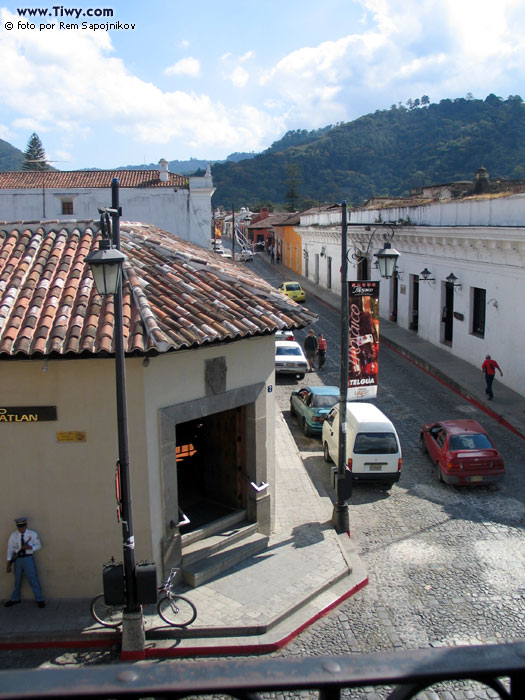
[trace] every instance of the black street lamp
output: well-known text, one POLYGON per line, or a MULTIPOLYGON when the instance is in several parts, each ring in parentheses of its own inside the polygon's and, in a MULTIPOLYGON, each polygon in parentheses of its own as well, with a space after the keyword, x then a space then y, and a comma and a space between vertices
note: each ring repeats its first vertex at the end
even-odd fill
POLYGON ((119 184, 116 178, 112 181, 112 208, 100 210, 101 233, 102 237, 99 250, 92 252, 85 258, 91 269, 99 295, 114 295, 114 336, 119 460, 118 465, 121 489, 121 509, 125 595, 125 606, 123 618, 122 649, 126 651, 143 651, 145 643, 142 610, 137 598, 137 587, 131 494, 129 467, 129 449, 127 417, 126 386, 122 298, 122 267, 126 257, 120 250, 120 223, 121 209, 119 205, 119 184))
MULTIPOLYGON (((346 431, 347 399, 349 364, 349 308, 347 275, 348 269, 348 232, 347 209, 346 201, 342 201, 341 263, 341 331, 340 344, 341 348, 340 361, 339 431, 339 441, 336 488, 336 501, 333 508, 332 521, 335 530, 339 533, 350 532, 348 507, 346 501, 351 495, 351 475, 347 480, 346 467, 346 450, 347 438, 346 431)), ((399 254, 388 240, 376 255, 381 277, 389 278, 393 276, 399 254)), ((361 254, 354 253, 352 257, 358 262, 366 258, 370 250, 374 235, 379 228, 388 227, 390 231, 390 241, 394 235, 394 228, 389 225, 378 224, 370 236, 366 252, 361 254)), ((308 259, 306 249, 304 258, 308 259)))

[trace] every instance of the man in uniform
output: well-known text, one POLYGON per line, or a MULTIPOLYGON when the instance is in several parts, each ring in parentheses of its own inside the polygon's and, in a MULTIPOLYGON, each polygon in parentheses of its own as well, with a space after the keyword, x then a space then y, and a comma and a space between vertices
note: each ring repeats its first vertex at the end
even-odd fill
POLYGON ((15 583, 11 598, 3 606, 10 607, 21 602, 20 600, 22 579, 25 572, 39 608, 45 607, 40 585, 37 574, 33 554, 42 547, 37 533, 27 528, 27 518, 21 517, 15 519, 17 530, 10 535, 8 542, 6 571, 10 574, 14 565, 15 583))

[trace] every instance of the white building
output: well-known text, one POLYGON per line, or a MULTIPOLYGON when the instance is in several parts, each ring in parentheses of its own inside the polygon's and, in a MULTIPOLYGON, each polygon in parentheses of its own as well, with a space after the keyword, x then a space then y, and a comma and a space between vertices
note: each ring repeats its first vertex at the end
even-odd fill
MULTIPOLYGON (((519 308, 525 287, 525 194, 479 194, 449 201, 428 200, 376 203, 350 212, 348 232, 348 279, 380 279, 374 264, 374 254, 394 232, 392 244, 400 253, 396 278, 381 281, 380 314, 476 366, 480 366, 486 354, 495 356, 505 372, 501 381, 520 393, 525 393, 525 370, 520 350, 525 340, 525 319, 519 308), (390 227, 381 222, 395 222, 390 227)), ((341 207, 315 212, 310 210, 301 220, 298 229, 302 235, 305 276, 340 294, 341 238, 341 207)))
POLYGON ((188 177, 169 173, 167 160, 161 159, 158 170, 72 171, 36 171, 0 172, 0 221, 89 219, 98 217, 98 207, 111 207, 111 184, 114 178, 118 178, 120 189, 120 202, 125 220, 146 222, 198 245, 208 247, 211 235, 211 198, 214 191, 210 167, 202 177, 188 177))

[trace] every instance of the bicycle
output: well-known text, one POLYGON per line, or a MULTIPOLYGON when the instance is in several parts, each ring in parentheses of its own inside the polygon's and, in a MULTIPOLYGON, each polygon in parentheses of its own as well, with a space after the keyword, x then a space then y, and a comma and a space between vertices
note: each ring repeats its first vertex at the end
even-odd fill
MULTIPOLYGON (((186 627, 193 623, 197 616, 197 610, 194 604, 188 599, 181 595, 173 593, 174 579, 178 569, 172 568, 167 578, 158 587, 159 596, 156 605, 157 612, 161 619, 169 625, 175 627, 186 627)), ((100 593, 91 600, 90 610, 93 618, 104 627, 119 628, 122 624, 124 604, 105 604, 104 599, 104 594, 100 593)))

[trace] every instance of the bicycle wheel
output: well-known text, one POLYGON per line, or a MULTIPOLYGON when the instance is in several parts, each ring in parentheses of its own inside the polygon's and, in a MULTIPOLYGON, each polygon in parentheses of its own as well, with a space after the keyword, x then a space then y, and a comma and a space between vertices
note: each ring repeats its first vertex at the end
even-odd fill
POLYGON ((158 601, 157 608, 158 613, 163 620, 170 626, 185 627, 189 625, 196 619, 197 611, 193 603, 182 596, 171 594, 167 594, 158 601))
POLYGON ((92 600, 90 608, 91 609, 91 613, 95 620, 105 627, 116 628, 120 627, 122 624, 124 605, 107 605, 104 601, 104 594, 99 594, 92 600))

